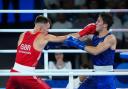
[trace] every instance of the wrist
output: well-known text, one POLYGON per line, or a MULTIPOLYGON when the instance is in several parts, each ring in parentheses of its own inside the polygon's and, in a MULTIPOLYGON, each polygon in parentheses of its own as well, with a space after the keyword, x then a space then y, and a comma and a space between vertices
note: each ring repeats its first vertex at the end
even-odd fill
POLYGON ((87 45, 85 45, 84 49, 86 52, 87 46, 87 45))
POLYGON ((86 46, 85 44, 82 50, 86 50, 86 46))
POLYGON ((85 42, 79 42, 79 45, 78 43, 77 48, 82 49, 80 50, 85 50, 86 44, 85 42))

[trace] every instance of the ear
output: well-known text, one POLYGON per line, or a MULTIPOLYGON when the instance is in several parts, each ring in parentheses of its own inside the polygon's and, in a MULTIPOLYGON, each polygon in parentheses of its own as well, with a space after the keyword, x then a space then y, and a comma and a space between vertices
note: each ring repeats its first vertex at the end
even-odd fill
POLYGON ((108 24, 104 24, 104 27, 107 28, 108 26, 108 24))

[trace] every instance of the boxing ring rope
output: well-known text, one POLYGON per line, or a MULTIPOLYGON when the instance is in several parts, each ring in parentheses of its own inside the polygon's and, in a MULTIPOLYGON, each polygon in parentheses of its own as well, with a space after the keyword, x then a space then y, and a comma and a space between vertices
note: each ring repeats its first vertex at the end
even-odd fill
POLYGON ((128 75, 128 70, 127 69, 121 70, 116 69, 113 71, 107 71, 109 72, 103 71, 98 71, 96 72, 92 70, 94 69, 81 69, 67 70, 53 70, 49 69, 49 70, 36 69, 36 70, 32 72, 28 72, 18 73, 19 72, 12 73, 8 72, 11 70, 0 70, 0 76, 35 76, 33 75, 40 76, 47 76, 45 75, 50 76, 50 75, 59 76, 76 76, 81 75, 94 76, 98 76, 113 75, 128 75))
MULTIPOLYGON (((43 50, 43 52, 53 53, 57 52, 68 53, 86 53, 88 52, 78 49, 53 49, 51 50, 43 50)), ((16 50, 0 50, 0 53, 16 53, 16 50)), ((124 52, 128 52, 128 49, 117 49, 116 51, 117 53, 124 52)))
MULTIPOLYGON (((70 89, 73 89, 73 76, 84 75, 100 76, 107 75, 128 75, 128 70, 115 70, 111 72, 110 71, 108 72, 103 71, 101 72, 102 71, 95 72, 92 70, 91 69, 87 70, 86 69, 82 70, 83 69, 77 70, 49 70, 48 67, 48 53, 62 52, 65 53, 86 53, 86 51, 78 50, 77 49, 73 50, 62 49, 60 50, 43 50, 44 54, 44 60, 45 58, 44 66, 44 70, 40 69, 36 69, 34 72, 30 73, 31 72, 19 73, 10 73, 9 70, 0 70, 0 76, 30 76, 36 75, 41 76, 51 75, 58 76, 69 76, 69 81, 70 89)), ((89 9, 76 10, 78 9, 74 10, 61 10, 63 9, 55 10, 49 10, 43 9, 45 10, 0 10, 0 13, 43 13, 46 18, 48 15, 48 13, 92 13, 109 12, 128 12, 128 9, 95 9, 87 10, 89 9)), ((70 29, 72 30, 66 29, 59 30, 57 29, 50 29, 49 33, 50 32, 77 32, 81 30, 79 29, 70 29)), ((0 32, 22 32, 27 31, 26 29, 0 29, 0 32)), ((16 53, 16 50, 0 50, 0 53, 16 53)), ((117 32, 115 31, 122 32, 127 32, 128 30, 128 29, 116 29, 116 30, 114 29, 110 29, 110 31, 117 32)), ((128 49, 117 49, 116 52, 128 52, 128 49)), ((31 28, 30 30, 32 30, 31 28)))
POLYGON ((45 75, 50 76, 50 75, 59 76, 69 76, 69 79, 70 83, 69 81, 70 88, 68 89, 74 89, 73 86, 73 76, 84 75, 93 76, 97 76, 112 75, 128 75, 128 70, 119 70, 121 71, 117 70, 113 70, 115 71, 113 72, 100 71, 94 72, 93 70, 89 69, 90 70, 86 69, 82 70, 83 69, 77 70, 47 70, 37 69, 33 72, 26 72, 20 73, 14 72, 16 73, 10 73, 9 70, 0 70, 0 76, 35 76, 33 75, 40 76, 47 76, 45 75))
MULTIPOLYGON (((30 31, 34 29, 0 29, 0 32, 4 32, 4 33, 8 32, 11 33, 24 32, 29 30, 30 31)), ((71 32, 77 32, 81 30, 82 29, 49 29, 49 32, 53 32, 51 33, 55 32, 59 33, 60 32, 68 32, 66 33, 71 32)), ((128 32, 128 29, 110 29, 111 32, 128 32)))
POLYGON ((70 9, 66 10, 62 9, 55 9, 57 10, 53 9, 55 10, 49 10, 46 9, 42 10, 0 10, 0 13, 94 13, 107 12, 128 12, 128 9, 79 9, 81 10, 77 9, 70 9))
POLYGON ((59 76, 69 76, 69 80, 70 82, 69 81, 70 88, 68 89, 73 89, 73 76, 83 75, 96 76, 112 75, 128 75, 128 70, 114 70, 114 72, 110 71, 112 72, 100 71, 94 72, 93 70, 89 69, 90 70, 86 69, 74 70, 47 70, 37 69, 33 72, 28 72, 20 73, 14 72, 16 73, 10 73, 9 70, 0 70, 0 76, 35 76, 33 75, 40 76, 47 76, 45 75, 50 76, 50 75, 59 76))
POLYGON ((44 16, 47 17, 48 15, 48 13, 94 13, 107 12, 128 12, 128 9, 81 9, 83 10, 75 9, 70 9, 66 10, 62 9, 57 10, 59 9, 53 10, 49 10, 46 9, 42 10, 0 10, 0 13, 44 13, 44 16))

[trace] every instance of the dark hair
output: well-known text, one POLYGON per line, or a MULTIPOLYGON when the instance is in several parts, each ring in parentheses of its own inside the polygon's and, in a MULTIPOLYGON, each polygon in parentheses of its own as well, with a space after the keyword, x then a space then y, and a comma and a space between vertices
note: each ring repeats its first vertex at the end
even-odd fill
POLYGON ((41 15, 38 15, 35 20, 35 24, 38 23, 48 23, 49 21, 49 19, 41 15))
POLYGON ((99 17, 100 15, 101 17, 102 18, 104 23, 108 25, 108 29, 107 27, 108 31, 111 26, 112 26, 113 22, 113 18, 111 14, 109 13, 108 13, 102 12, 104 13, 100 13, 99 17))

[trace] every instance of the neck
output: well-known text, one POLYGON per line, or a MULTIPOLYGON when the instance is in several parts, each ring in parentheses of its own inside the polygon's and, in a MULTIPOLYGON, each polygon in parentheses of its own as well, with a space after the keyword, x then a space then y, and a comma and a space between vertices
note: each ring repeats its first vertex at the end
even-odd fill
POLYGON ((33 33, 41 32, 40 31, 40 29, 36 27, 34 27, 33 33))
POLYGON ((110 32, 106 29, 103 30, 99 32, 99 37, 102 37, 109 33, 110 32))

